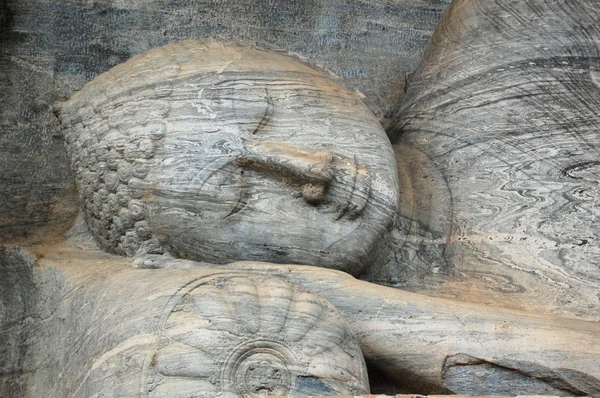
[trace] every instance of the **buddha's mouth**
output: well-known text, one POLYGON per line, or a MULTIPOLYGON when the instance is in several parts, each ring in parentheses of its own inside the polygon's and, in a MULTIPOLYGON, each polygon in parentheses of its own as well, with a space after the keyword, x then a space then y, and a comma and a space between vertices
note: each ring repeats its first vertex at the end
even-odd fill
POLYGON ((336 221, 345 216, 352 218, 359 216, 365 208, 369 198, 371 187, 371 180, 368 170, 357 163, 355 157, 350 158, 336 155, 326 150, 318 150, 270 141, 248 142, 244 153, 235 157, 232 162, 241 168, 255 171, 290 186, 300 187, 302 197, 307 204, 318 206, 325 203, 334 204, 337 211, 336 221))

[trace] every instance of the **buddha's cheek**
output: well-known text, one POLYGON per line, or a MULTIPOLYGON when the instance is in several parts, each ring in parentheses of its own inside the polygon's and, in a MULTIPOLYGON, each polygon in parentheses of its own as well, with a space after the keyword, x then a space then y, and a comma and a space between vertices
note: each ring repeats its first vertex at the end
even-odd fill
POLYGON ((178 257, 220 263, 244 260, 256 260, 280 263, 293 263, 323 266, 350 272, 366 261, 362 258, 373 241, 364 235, 371 230, 366 228, 361 217, 336 219, 339 215, 335 204, 325 203, 317 206, 307 203, 298 190, 283 186, 277 181, 263 182, 259 190, 249 182, 243 189, 233 186, 224 186, 215 196, 198 195, 186 198, 178 197, 177 201, 164 198, 147 201, 149 224, 167 251, 178 257))

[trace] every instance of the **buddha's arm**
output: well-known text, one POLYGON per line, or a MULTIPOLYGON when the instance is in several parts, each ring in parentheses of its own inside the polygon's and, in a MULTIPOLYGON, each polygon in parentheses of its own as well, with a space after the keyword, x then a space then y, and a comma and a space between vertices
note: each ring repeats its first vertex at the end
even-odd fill
MULTIPOLYGON (((597 343, 600 336, 600 323, 506 309, 429 297, 358 280, 344 273, 315 267, 248 262, 240 263, 218 266, 222 270, 239 270, 276 275, 322 296, 334 305, 346 318, 359 339, 363 353, 371 371, 385 375, 401 390, 424 393, 442 393, 446 392, 487 394, 500 390, 502 383, 509 383, 512 390, 531 394, 543 391, 549 394, 586 395, 600 395, 600 347, 597 343)), ((184 260, 173 260, 168 266, 181 269, 199 267, 198 263, 184 260)))

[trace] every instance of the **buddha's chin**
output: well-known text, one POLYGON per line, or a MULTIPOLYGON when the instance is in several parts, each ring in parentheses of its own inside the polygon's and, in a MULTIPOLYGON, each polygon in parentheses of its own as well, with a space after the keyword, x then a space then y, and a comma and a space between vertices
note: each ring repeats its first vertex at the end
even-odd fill
POLYGON ((270 186, 263 186, 261 190, 251 188, 245 196, 212 196, 181 198, 166 200, 162 196, 146 202, 148 209, 147 219, 151 229, 166 251, 175 257, 220 264, 241 261, 260 261, 284 264, 302 264, 340 270, 357 276, 367 267, 381 260, 381 243, 388 237, 395 214, 390 207, 389 212, 380 210, 392 206, 375 206, 368 201, 361 214, 340 211, 341 206, 332 201, 314 205, 309 204, 298 194, 290 190, 279 189, 276 181, 270 186))
POLYGON ((182 247, 180 242, 173 246, 167 244, 168 250, 177 252, 179 248, 187 251, 179 253, 179 257, 193 260, 219 264, 223 264, 242 261, 256 261, 280 264, 294 264, 315 266, 343 271, 353 275, 358 275, 365 269, 364 259, 354 254, 359 253, 314 250, 309 248, 293 247, 288 247, 277 244, 264 243, 259 246, 246 242, 214 242, 209 242, 210 247, 196 245, 196 251, 188 251, 186 247, 182 247), (235 246, 235 251, 230 251, 231 246, 235 246))

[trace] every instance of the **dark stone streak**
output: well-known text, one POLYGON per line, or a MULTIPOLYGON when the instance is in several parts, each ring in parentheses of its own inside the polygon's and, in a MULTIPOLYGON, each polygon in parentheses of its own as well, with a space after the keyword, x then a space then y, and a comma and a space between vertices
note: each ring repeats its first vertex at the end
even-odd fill
POLYGON ((13 398, 25 396, 26 390, 27 377, 31 370, 27 368, 26 360, 31 342, 29 337, 33 327, 33 320, 35 313, 37 290, 33 278, 33 272, 34 260, 17 248, 0 247, 0 397, 13 398))
POLYGON ((490 361, 478 358, 465 354, 457 354, 447 357, 443 365, 442 376, 445 385, 455 393, 464 393, 480 395, 496 394, 505 394, 509 396, 527 394, 550 394, 562 396, 598 396, 600 392, 600 380, 586 374, 569 369, 552 369, 535 363, 509 360, 498 360, 490 361))

